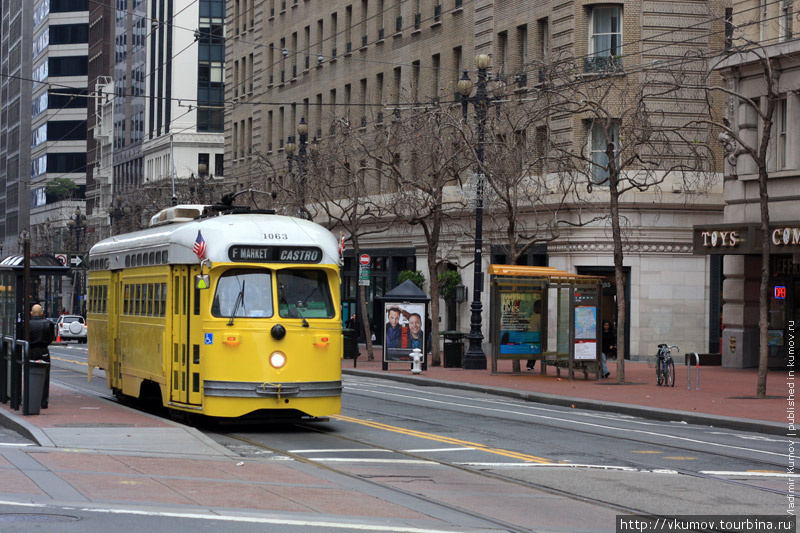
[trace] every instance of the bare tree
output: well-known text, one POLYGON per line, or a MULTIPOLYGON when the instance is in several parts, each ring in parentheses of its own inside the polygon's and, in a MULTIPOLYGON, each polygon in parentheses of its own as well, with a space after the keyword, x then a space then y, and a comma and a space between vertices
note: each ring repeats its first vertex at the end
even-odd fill
MULTIPOLYGON (((379 180, 383 175, 382 170, 376 166, 374 157, 369 157, 373 150, 375 136, 381 133, 376 130, 369 132, 353 129, 347 119, 338 119, 333 134, 322 141, 320 147, 309 155, 308 160, 303 162, 305 175, 294 175, 280 187, 289 197, 295 197, 291 205, 300 205, 302 210, 318 222, 326 225, 333 230, 339 229, 351 244, 357 259, 361 254, 361 240, 366 236, 385 232, 392 221, 384 217, 384 197, 376 193, 374 178, 379 180)), ((373 361, 372 331, 367 306, 365 286, 358 285, 358 301, 362 326, 365 336, 368 360, 373 361)))
POLYGON ((458 186, 459 180, 469 165, 466 146, 458 131, 458 125, 447 109, 435 104, 427 106, 404 111, 387 127, 380 144, 371 155, 380 168, 389 170, 396 192, 389 207, 394 218, 411 226, 420 226, 425 239, 431 302, 431 335, 432 365, 439 365, 441 360, 439 350, 439 291, 438 274, 443 263, 442 252, 442 232, 445 223, 464 208, 464 201, 458 186))
POLYGON ((788 90, 781 83, 780 53, 776 53, 776 45, 771 48, 746 38, 741 32, 753 31, 753 27, 735 30, 737 35, 734 45, 718 56, 709 59, 709 74, 701 84, 683 83, 683 87, 703 91, 710 104, 723 96, 727 100, 726 117, 717 117, 710 113, 693 122, 711 126, 719 132, 718 138, 725 150, 726 160, 735 175, 740 170, 754 169, 758 177, 760 231, 764 237, 761 244, 761 269, 759 299, 759 339, 758 372, 756 395, 760 398, 766 398, 768 363, 768 329, 769 283, 771 243, 769 237, 770 218, 768 185, 770 150, 773 142, 775 117, 779 102, 788 90), (752 71, 749 84, 740 84, 738 80, 737 67, 746 64, 752 71), (727 83, 720 83, 718 75, 719 70, 728 70, 727 83))
MULTIPOLYGON (((624 383, 626 306, 624 269, 623 271, 625 210, 630 200, 628 193, 660 190, 665 183, 679 184, 682 190, 702 190, 709 185, 715 155, 708 145, 708 128, 694 128, 662 102, 669 96, 678 99, 672 86, 660 88, 647 71, 641 75, 623 75, 616 71, 594 72, 588 77, 575 77, 572 73, 581 71, 578 65, 563 61, 553 73, 551 82, 542 92, 550 108, 548 114, 552 120, 570 121, 573 133, 572 140, 551 143, 559 160, 560 172, 569 172, 578 178, 574 190, 576 201, 589 202, 595 205, 599 213, 610 221, 613 241, 613 259, 617 292, 616 302, 618 359, 617 364, 617 383, 624 383)), ((654 74, 662 69, 652 69, 654 74)))

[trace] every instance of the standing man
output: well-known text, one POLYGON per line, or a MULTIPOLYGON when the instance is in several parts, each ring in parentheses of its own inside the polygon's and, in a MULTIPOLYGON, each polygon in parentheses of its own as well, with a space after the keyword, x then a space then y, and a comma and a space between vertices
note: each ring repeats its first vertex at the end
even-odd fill
POLYGON ((417 313, 411 313, 408 319, 409 331, 409 349, 420 349, 421 352, 425 353, 425 349, 423 345, 424 337, 422 330, 422 325, 421 316, 417 313))
POLYGON ((35 304, 31 309, 30 333, 29 342, 29 360, 42 360, 48 363, 43 387, 41 408, 47 408, 49 399, 50 359, 48 347, 54 339, 54 324, 43 317, 43 309, 41 305, 35 304))
POLYGON ((398 307, 391 307, 388 311, 388 321, 386 325, 385 336, 385 343, 387 348, 402 348, 401 340, 402 328, 399 322, 401 311, 398 307))

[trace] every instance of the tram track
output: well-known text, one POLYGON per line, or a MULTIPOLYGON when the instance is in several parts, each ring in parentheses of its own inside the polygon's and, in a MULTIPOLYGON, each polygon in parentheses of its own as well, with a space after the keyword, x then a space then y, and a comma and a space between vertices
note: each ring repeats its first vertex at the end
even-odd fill
MULTIPOLYGON (((752 462, 754 467, 767 467, 785 470, 786 464, 762 459, 754 459, 735 454, 716 451, 701 450, 696 447, 683 446, 675 444, 656 443, 642 438, 631 438, 626 436, 625 441, 666 448, 680 452, 702 453, 710 456, 752 462)), ((707 474, 686 469, 670 467, 670 470, 678 474, 703 479, 715 481, 787 497, 791 495, 788 491, 779 490, 743 481, 715 475, 707 474)), ((405 420, 416 423, 437 426, 447 430, 449 426, 435 421, 435 417, 424 419, 373 410, 351 408, 352 411, 358 411, 371 416, 379 416, 405 420)), ((564 431, 569 431, 593 437, 613 438, 600 432, 577 428, 565 428, 561 425, 539 421, 537 424, 564 431)), ((626 458, 624 466, 643 471, 651 471, 655 468, 651 464, 626 458)), ((483 427, 480 431, 481 435, 491 439, 507 438, 506 434, 488 431, 483 427)))
MULTIPOLYGON (((241 435, 232 433, 217 433, 219 436, 238 441, 257 448, 284 456, 311 466, 342 476, 372 485, 452 512, 456 512, 501 528, 510 533, 530 533, 536 530, 507 522, 485 514, 433 499, 428 495, 416 493, 363 476, 351 473, 344 469, 286 450, 274 447, 241 435)), ((518 479, 508 476, 446 461, 434 459, 406 451, 378 446, 365 441, 339 435, 334 435, 320 427, 301 422, 293 425, 308 431, 322 433, 328 436, 352 444, 369 447, 378 450, 386 450, 410 459, 422 461, 457 470, 486 479, 491 479, 543 492, 552 495, 564 497, 577 502, 597 505, 624 514, 643 514, 644 510, 578 494, 518 479)), ((651 516, 658 516, 651 513, 647 513, 651 516)))

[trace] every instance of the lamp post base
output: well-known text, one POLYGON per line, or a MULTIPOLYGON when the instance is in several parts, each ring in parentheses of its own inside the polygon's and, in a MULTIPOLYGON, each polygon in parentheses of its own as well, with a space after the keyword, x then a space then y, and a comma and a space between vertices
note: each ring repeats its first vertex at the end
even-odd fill
POLYGON ((487 369, 487 362, 486 357, 481 348, 482 334, 477 338, 469 337, 469 345, 463 359, 462 368, 468 370, 474 370, 478 369, 483 370, 487 369))

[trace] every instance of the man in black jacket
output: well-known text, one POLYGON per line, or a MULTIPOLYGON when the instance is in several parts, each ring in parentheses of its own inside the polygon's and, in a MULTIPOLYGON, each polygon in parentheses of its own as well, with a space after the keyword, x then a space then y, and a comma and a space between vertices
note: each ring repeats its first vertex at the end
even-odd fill
POLYGON ((42 408, 47 408, 49 399, 50 357, 48 347, 54 340, 54 324, 43 317, 43 309, 41 305, 35 304, 31 309, 30 331, 29 344, 29 361, 42 360, 48 362, 42 394, 42 408))

